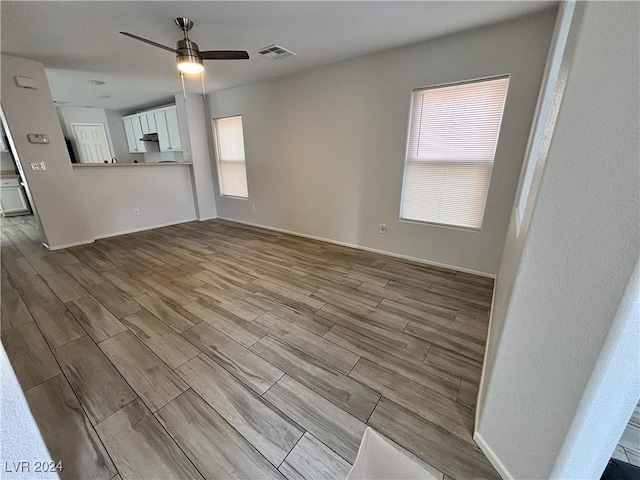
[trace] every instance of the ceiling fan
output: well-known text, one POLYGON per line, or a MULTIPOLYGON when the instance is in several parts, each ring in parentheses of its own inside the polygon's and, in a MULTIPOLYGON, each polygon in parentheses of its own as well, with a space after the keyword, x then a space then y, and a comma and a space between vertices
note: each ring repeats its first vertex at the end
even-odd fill
POLYGON ((189 19, 185 17, 175 18, 176 25, 183 31, 184 39, 177 41, 175 49, 127 32, 120 32, 121 34, 151 45, 160 48, 170 51, 176 54, 177 65, 180 72, 187 74, 198 74, 204 71, 203 60, 238 60, 249 59, 249 54, 245 51, 221 50, 200 51, 197 44, 188 38, 188 32, 193 26, 193 22, 189 19))

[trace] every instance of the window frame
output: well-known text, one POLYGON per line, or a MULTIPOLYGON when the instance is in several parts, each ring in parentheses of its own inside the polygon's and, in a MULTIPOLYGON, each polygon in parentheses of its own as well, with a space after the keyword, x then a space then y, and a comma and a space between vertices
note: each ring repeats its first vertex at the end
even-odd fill
MULTIPOLYGON (((493 175, 493 167, 495 163, 495 156, 500 138, 511 80, 511 73, 501 74, 459 81, 442 83, 421 87, 413 88, 410 95, 408 120, 406 128, 405 153, 403 163, 403 174, 398 222, 405 223, 432 226, 478 233, 483 230, 487 204, 493 175), (405 198, 406 178, 412 126, 413 114, 413 107, 414 95, 418 92, 434 89, 454 86, 501 79, 508 78, 508 82, 506 90, 499 130, 488 180, 487 194, 485 198, 481 222, 479 227, 473 227, 422 220, 411 219, 402 217, 405 198)), ((454 162, 441 162, 444 163, 456 163, 454 162)))
POLYGON ((212 130, 214 146, 214 151, 218 184, 219 197, 241 200, 249 200, 248 174, 247 169, 246 152, 244 138, 244 124, 241 113, 236 114, 214 117, 211 118, 212 122, 212 130), (222 176, 220 170, 220 161, 218 135, 215 121, 230 118, 239 117, 240 116, 243 130, 242 138, 244 154, 245 175, 245 179, 247 186, 247 195, 246 197, 234 195, 222 194, 222 176))

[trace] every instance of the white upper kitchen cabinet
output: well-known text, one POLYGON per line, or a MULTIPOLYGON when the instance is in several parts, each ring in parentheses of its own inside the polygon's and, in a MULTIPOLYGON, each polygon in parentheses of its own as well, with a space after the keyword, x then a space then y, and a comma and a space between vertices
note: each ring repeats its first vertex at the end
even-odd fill
POLYGON ((156 127, 157 127, 158 138, 159 144, 159 148, 161 152, 165 152, 170 151, 171 144, 170 143, 168 130, 165 111, 163 110, 159 110, 154 113, 156 127))
POLYGON ((146 144, 140 140, 143 134, 157 133, 160 152, 178 152, 182 151, 181 139, 176 106, 172 106, 159 108, 136 114, 123 117, 128 146, 131 153, 142 153, 147 151, 146 144))
POLYGON ((140 121, 143 134, 149 134, 158 132, 156 125, 155 117, 153 112, 144 113, 138 114, 140 121))
POLYGON ((124 127, 128 146, 130 153, 144 153, 147 151, 145 143, 140 140, 143 134, 141 121, 139 115, 130 115, 123 118, 124 127))
POLYGON ((145 114, 141 114, 136 116, 138 117, 141 127, 141 130, 142 134, 146 134, 151 133, 149 129, 148 120, 147 122, 147 117, 145 114))
POLYGON ((154 112, 150 112, 145 115, 147 123, 148 129, 149 131, 144 133, 154 133, 158 131, 156 124, 156 122, 154 112))
POLYGON ((171 106, 169 107, 155 110, 154 116, 158 134, 159 148, 161 152, 173 152, 182 151, 182 147, 180 137, 180 132, 177 115, 177 111, 175 106, 171 106))
POLYGON ((177 112, 177 107, 173 106, 166 109, 165 112, 170 146, 169 151, 182 151, 182 147, 177 112))
POLYGON ((123 122, 129 151, 132 153, 135 153, 137 147, 134 135, 132 119, 131 117, 123 117, 123 122))

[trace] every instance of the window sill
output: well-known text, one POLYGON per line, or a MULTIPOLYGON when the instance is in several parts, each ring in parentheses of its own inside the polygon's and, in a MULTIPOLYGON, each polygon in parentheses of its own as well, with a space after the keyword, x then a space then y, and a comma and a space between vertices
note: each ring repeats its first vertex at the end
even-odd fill
POLYGON ((399 218, 398 221, 400 223, 404 223, 415 224, 425 226, 438 227, 456 230, 460 230, 474 233, 478 233, 482 232, 482 227, 478 228, 459 226, 422 221, 399 218))
POLYGON ((244 197, 228 195, 221 194, 219 195, 221 198, 234 199, 239 200, 243 200, 248 201, 248 197, 244 197))

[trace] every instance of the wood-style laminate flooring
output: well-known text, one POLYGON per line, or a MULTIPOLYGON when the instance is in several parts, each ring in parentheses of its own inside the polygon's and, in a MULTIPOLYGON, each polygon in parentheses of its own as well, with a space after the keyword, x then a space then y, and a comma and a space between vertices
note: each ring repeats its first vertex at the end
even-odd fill
POLYGON ((98 241, 89 245, 49 253, 38 244, 38 233, 31 217, 2 218, 1 274, 2 341, 53 459, 64 463, 61 478, 122 479, 214 478, 343 479, 356 456, 363 433, 369 425, 412 455, 439 478, 500 478, 472 439, 474 410, 484 352, 493 280, 220 220, 187 223, 98 241))

